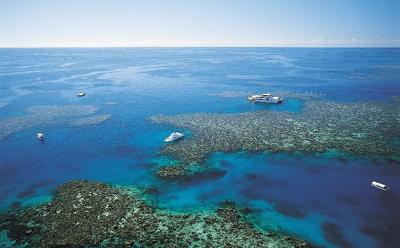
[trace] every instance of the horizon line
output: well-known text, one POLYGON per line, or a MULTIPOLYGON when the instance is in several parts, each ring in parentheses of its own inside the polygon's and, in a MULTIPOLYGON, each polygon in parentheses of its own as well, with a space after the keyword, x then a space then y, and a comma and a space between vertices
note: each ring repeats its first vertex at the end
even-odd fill
POLYGON ((400 45, 396 46, 310 46, 304 45, 306 46, 3 46, 5 47, 0 46, 0 49, 42 49, 47 48, 45 49, 54 48, 54 49, 61 48, 99 48, 400 48, 400 45))

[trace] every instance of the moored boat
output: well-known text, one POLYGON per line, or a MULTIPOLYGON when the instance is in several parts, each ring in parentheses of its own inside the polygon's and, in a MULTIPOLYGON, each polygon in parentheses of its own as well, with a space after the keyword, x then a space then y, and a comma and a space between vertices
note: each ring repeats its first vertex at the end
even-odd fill
POLYGON ((262 93, 264 94, 253 95, 248 97, 247 100, 251 102, 258 103, 271 103, 275 104, 280 103, 283 101, 283 98, 279 96, 273 96, 272 94, 268 93, 262 93))
POLYGON ((372 181, 371 184, 371 186, 384 191, 388 191, 389 189, 390 188, 386 185, 375 181, 372 181))
POLYGON ((44 134, 42 133, 37 133, 36 135, 37 139, 42 140, 44 140, 44 134))
POLYGON ((183 135, 185 134, 178 132, 175 132, 171 133, 166 139, 165 137, 165 142, 171 142, 179 139, 185 136, 183 135))

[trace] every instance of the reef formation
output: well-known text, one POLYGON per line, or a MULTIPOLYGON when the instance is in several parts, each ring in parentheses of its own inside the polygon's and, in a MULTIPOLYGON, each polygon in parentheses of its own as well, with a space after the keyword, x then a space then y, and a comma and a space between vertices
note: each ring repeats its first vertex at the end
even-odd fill
POLYGON ((185 168, 189 165, 204 163, 206 158, 211 154, 215 152, 258 151, 315 153, 324 152, 334 149, 340 152, 355 155, 380 157, 400 163, 400 145, 398 141, 400 137, 400 103, 396 98, 391 101, 385 102, 364 102, 344 103, 321 100, 306 101, 303 111, 299 113, 267 110, 234 114, 221 114, 203 113, 176 115, 171 116, 163 115, 151 116, 150 120, 155 123, 167 124, 182 128, 188 129, 193 133, 192 137, 173 144, 166 145, 163 149, 163 153, 181 161, 180 166, 185 168))
POLYGON ((26 109, 26 114, 24 115, 0 119, 0 140, 14 133, 34 127, 45 125, 51 125, 61 123, 68 123, 73 126, 90 125, 100 123, 110 118, 112 116, 105 114, 90 116, 98 111, 97 107, 89 105, 79 106, 81 105, 57 105, 55 106, 34 106, 26 109))
POLYGON ((73 126, 91 125, 98 124, 103 122, 111 118, 111 115, 109 114, 98 114, 100 115, 96 115, 82 118, 72 121, 71 124, 73 126))
POLYGON ((2 108, 8 105, 10 103, 4 102, 0 102, 0 108, 2 108))
POLYGON ((0 244, 5 247, 10 243, 15 247, 271 247, 312 247, 306 241, 281 233, 261 231, 248 222, 243 212, 231 202, 224 203, 214 212, 187 213, 183 214, 166 212, 146 203, 140 190, 131 188, 117 188, 101 183, 85 181, 73 181, 58 187, 53 199, 50 203, 38 206, 13 210, 0 215, 0 244))

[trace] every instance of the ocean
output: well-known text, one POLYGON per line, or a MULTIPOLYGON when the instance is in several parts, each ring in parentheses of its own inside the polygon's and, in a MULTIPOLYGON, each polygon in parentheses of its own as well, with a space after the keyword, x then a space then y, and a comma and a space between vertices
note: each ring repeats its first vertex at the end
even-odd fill
MULTIPOLYGON (((52 48, 34 49, 0 49, 0 207, 2 211, 21 206, 30 206, 49 201, 57 186, 73 179, 88 179, 112 184, 154 189, 155 194, 149 195, 149 200, 162 209, 173 212, 194 212, 211 210, 224 201, 232 201, 250 209, 248 215, 253 224, 262 230, 277 230, 300 237, 317 246, 328 247, 398 247, 400 230, 400 162, 396 157, 370 153, 351 153, 351 147, 344 152, 334 145, 323 151, 281 151, 242 149, 211 151, 198 166, 207 169, 201 176, 189 177, 184 180, 164 180, 154 175, 161 166, 178 164, 180 158, 166 153, 164 138, 174 131, 185 132, 185 142, 196 136, 196 131, 189 127, 151 121, 152 116, 162 115, 179 117, 199 113, 209 116, 216 114, 234 116, 243 113, 289 113, 296 117, 304 112, 310 102, 322 101, 349 107, 361 103, 385 104, 400 96, 400 49, 395 48, 52 48), (253 104, 246 101, 247 95, 268 92, 284 97, 283 103, 276 105, 253 104), (391 188, 387 193, 369 186, 373 180, 385 183, 391 188), (36 139, 37 132, 43 132, 45 136, 43 143, 36 139), (77 92, 85 92, 87 96, 77 97, 77 92)), ((400 147, 400 127, 390 129, 387 141, 395 147, 400 147)), ((390 110, 400 114, 400 109, 393 106, 390 110)))

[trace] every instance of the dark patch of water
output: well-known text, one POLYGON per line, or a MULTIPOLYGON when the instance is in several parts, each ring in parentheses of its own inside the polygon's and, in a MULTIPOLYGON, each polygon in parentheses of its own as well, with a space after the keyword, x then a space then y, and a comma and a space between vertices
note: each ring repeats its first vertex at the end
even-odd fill
POLYGON ((342 248, 351 248, 352 246, 345 238, 343 235, 342 231, 339 226, 334 223, 328 222, 324 222, 322 223, 321 224, 321 228, 323 232, 323 235, 327 241, 328 241, 332 244, 342 248))
POLYGON ((380 211, 368 214, 364 214, 364 220, 360 227, 360 231, 374 238, 378 241, 378 248, 396 247, 400 247, 400 227, 400 197, 394 193, 388 192, 378 192, 380 193, 376 200, 380 211))
POLYGON ((220 197, 218 196, 224 195, 224 190, 219 188, 215 188, 209 191, 203 192, 202 192, 197 195, 197 200, 201 201, 202 202, 206 202, 213 201, 211 200, 220 197))
POLYGON ((188 177, 181 181, 181 184, 187 187, 192 186, 194 186, 208 182, 218 180, 225 176, 226 172, 225 170, 215 169, 211 169, 209 170, 205 170, 207 171, 197 173, 193 176, 188 177))
POLYGON ((289 202, 281 201, 277 201, 276 203, 275 201, 274 209, 280 213, 286 216, 294 218, 299 218, 299 219, 303 218, 307 216, 307 213, 304 208, 300 206, 296 206, 289 202))
POLYGON ((22 191, 18 194, 17 198, 21 199, 22 198, 27 198, 32 197, 38 194, 37 190, 34 188, 28 188, 22 191))

